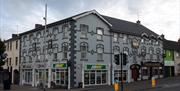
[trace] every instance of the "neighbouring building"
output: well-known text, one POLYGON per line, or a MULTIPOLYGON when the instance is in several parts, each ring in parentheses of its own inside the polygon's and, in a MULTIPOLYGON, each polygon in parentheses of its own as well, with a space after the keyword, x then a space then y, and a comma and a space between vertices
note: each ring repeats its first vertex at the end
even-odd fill
POLYGON ((171 77, 179 74, 180 72, 180 55, 179 57, 180 49, 180 45, 178 45, 178 42, 168 40, 164 40, 163 45, 164 43, 164 56, 165 54, 164 63, 164 77, 171 77))
POLYGON ((6 51, 5 52, 7 55, 7 57, 5 61, 5 66, 4 64, 3 69, 8 69, 9 73, 10 71, 11 77, 11 82, 14 84, 19 84, 20 79, 19 66, 19 61, 20 63, 19 59, 20 60, 19 56, 20 44, 19 35, 17 34, 12 34, 12 38, 9 39, 4 41, 6 47, 6 51))
POLYGON ((165 70, 164 75, 165 77, 169 77, 173 76, 178 75, 180 74, 180 55, 179 57, 180 49, 180 44, 179 46, 178 42, 168 40, 164 40, 164 49, 165 53, 164 66, 165 66, 164 69, 165 69, 164 72, 165 70))
POLYGON ((84 86, 101 85, 110 84, 114 83, 114 79, 122 79, 126 82, 130 82, 138 80, 143 80, 150 79, 154 76, 157 78, 163 78, 163 72, 163 37, 153 32, 144 26, 138 21, 135 23, 119 19, 106 16, 100 14, 94 10, 88 11, 47 25, 47 30, 44 29, 44 26, 39 26, 29 31, 20 34, 21 38, 20 48, 21 64, 21 84, 29 84, 33 86, 37 86, 40 83, 45 81, 49 88, 52 82, 60 86, 67 86, 70 80, 70 87, 77 87, 82 81, 84 86), (119 54, 121 53, 126 53, 128 56, 127 62, 123 63, 123 76, 120 75, 121 71, 120 66, 114 63, 114 54, 119 54))

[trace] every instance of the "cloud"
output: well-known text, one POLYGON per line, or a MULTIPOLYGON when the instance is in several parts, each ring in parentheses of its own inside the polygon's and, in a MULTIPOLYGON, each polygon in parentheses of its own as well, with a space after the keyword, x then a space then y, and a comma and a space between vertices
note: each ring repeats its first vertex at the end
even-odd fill
MULTIPOLYGON (((146 27, 159 34, 165 34, 165 38, 176 41, 180 36, 180 27, 179 29, 180 19, 179 17, 180 13, 180 2, 177 0, 123 0, 110 0, 112 1, 106 0, 46 0, 48 4, 48 23, 54 22, 82 12, 87 11, 94 9, 95 9, 101 14, 106 15, 117 18, 130 21, 135 22, 138 20, 138 15, 139 13, 139 18, 141 22, 141 24, 145 25, 146 27)), ((6 39, 10 37, 12 33, 16 33, 17 27, 18 24, 19 32, 23 32, 32 29, 36 23, 44 24, 44 20, 42 19, 44 15, 44 0, 0 0, 1 1, 0 8, 1 6, 0 13, 0 22, 1 36, 6 39), (2 35, 2 30, 4 31, 5 30, 2 35)))

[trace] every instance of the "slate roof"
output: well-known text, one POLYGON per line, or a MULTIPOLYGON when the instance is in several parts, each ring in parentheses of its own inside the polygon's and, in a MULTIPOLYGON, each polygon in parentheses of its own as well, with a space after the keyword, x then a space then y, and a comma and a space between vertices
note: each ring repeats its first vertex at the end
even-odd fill
POLYGON ((179 46, 178 42, 167 40, 163 40, 163 46, 165 50, 171 50, 180 52, 180 44, 179 46))
MULTIPOLYGON (((158 34, 155 33, 149 29, 144 26, 143 25, 131 22, 119 19, 110 17, 109 16, 101 15, 102 17, 112 25, 111 30, 113 32, 123 33, 133 35, 140 36, 144 33, 145 33, 149 36, 152 35, 156 37, 158 37, 158 34)), ((91 11, 87 11, 82 13, 81 13, 70 17, 59 21, 48 24, 47 23, 47 28, 50 27, 60 24, 64 23, 65 22, 71 21, 73 20, 73 16, 74 17, 85 14, 86 13, 90 12, 91 11)), ((26 34, 32 32, 33 32, 44 29, 44 26, 43 26, 41 27, 40 27, 24 32, 20 34, 20 36, 24 34, 26 34)))
POLYGON ((113 32, 118 32, 127 34, 131 34, 141 36, 141 34, 145 33, 149 36, 152 35, 156 37, 158 37, 158 34, 155 33, 149 29, 144 26, 140 24, 127 21, 115 18, 110 17, 108 16, 102 15, 108 22, 112 24, 112 28, 111 28, 113 32))

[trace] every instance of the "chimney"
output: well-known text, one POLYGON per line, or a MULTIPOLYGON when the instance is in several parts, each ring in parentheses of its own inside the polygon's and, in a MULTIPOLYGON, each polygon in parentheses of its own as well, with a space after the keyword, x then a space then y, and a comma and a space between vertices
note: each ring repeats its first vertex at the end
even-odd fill
POLYGON ((43 27, 42 26, 42 24, 35 24, 35 28, 43 27))
POLYGON ((138 20, 137 19, 136 23, 139 24, 142 22, 138 20))
POLYGON ((18 34, 12 34, 12 38, 18 37, 18 34))

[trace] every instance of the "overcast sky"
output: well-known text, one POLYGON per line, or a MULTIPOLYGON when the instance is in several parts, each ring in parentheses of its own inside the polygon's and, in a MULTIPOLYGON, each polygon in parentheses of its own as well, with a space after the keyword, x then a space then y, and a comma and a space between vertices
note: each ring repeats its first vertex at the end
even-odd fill
MULTIPOLYGON (((180 36, 180 0, 46 0, 48 5, 48 23, 49 23, 63 19, 82 12, 92 10, 94 9, 101 14, 133 22, 136 22, 138 19, 138 15, 142 25, 143 25, 150 29, 159 35, 164 34, 166 39, 171 40, 177 41, 180 36)), ((38 23, 40 24, 44 24, 43 15, 44 17, 44 8, 45 0, 0 0, 0 37, 4 39, 6 39, 11 38, 11 34, 14 33, 21 33, 23 32, 34 28, 34 24, 38 23)))

